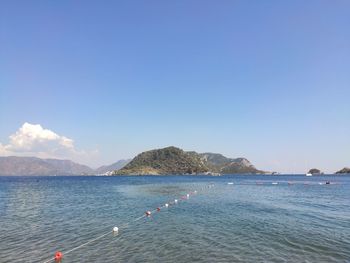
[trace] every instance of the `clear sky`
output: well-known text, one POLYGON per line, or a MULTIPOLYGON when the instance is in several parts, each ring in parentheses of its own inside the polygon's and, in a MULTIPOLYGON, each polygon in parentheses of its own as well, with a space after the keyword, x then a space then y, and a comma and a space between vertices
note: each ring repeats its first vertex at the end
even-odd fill
POLYGON ((350 164, 350 0, 238 1, 85 1, 22 1, 10 0, 0 2, 0 155, 28 155, 69 158, 94 166, 132 157, 141 151, 172 145, 188 150, 218 152, 230 157, 246 157, 260 169, 284 172, 305 172, 306 168, 316 167, 326 172, 333 172, 350 164))

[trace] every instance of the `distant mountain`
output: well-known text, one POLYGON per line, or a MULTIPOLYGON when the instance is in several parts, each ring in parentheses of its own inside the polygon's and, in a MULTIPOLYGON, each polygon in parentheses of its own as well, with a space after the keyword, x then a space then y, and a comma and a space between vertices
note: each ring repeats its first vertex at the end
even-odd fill
POLYGON ((350 168, 346 167, 336 172, 336 174, 350 174, 350 168))
POLYGON ((120 160, 110 165, 101 166, 94 171, 98 174, 104 174, 115 170, 119 170, 129 163, 131 160, 132 159, 129 159, 125 160, 120 160))
POLYGON ((172 146, 166 148, 153 150, 144 152, 138 155, 129 163, 121 169, 115 172, 116 175, 143 175, 147 174, 152 175, 181 174, 213 174, 217 173, 224 174, 251 174, 264 173, 263 171, 257 170, 246 158, 238 158, 234 159, 228 158, 220 154, 208 153, 199 154, 195 152, 186 152, 181 149, 172 146))
POLYGON ((153 150, 144 152, 138 155, 133 160, 121 160, 110 165, 106 166, 102 166, 95 170, 87 166, 76 163, 69 160, 47 159, 42 159, 34 157, 17 157, 13 156, 7 157, 0 157, 0 175, 21 175, 25 176, 36 175, 40 176, 63 175, 94 175, 98 174, 133 175, 144 175, 149 174, 153 175, 190 174, 210 174, 214 175, 223 174, 260 174, 265 172, 256 169, 246 158, 228 158, 220 154, 212 153, 205 153, 187 152, 175 147, 168 147, 166 148, 153 150))
POLYGON ((24 176, 31 175, 87 175, 94 174, 94 170, 87 166, 75 163, 69 160, 47 159, 42 159, 34 157, 19 157, 12 156, 8 157, 0 157, 0 175, 22 175, 24 176))

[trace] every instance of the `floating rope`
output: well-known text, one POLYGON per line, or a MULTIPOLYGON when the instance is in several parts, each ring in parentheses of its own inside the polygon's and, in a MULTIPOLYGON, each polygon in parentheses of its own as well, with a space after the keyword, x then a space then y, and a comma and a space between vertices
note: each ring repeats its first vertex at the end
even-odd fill
MULTIPOLYGON (((132 220, 128 223, 125 223, 119 226, 119 228, 115 226, 111 230, 104 233, 84 243, 64 252, 58 251, 56 252, 54 257, 42 262, 43 263, 47 263, 57 261, 55 262, 59 262, 62 260, 63 256, 68 254, 79 249, 88 245, 104 237, 113 233, 118 233, 120 228, 121 228, 125 229, 129 227, 131 223, 137 222, 143 218, 151 216, 151 214, 157 212, 161 211, 161 209, 170 207, 169 206, 169 205, 173 205, 178 203, 179 201, 183 201, 188 200, 191 195, 194 195, 198 193, 197 190, 196 190, 182 196, 178 199, 174 199, 174 201, 171 201, 151 211, 146 211, 143 215, 132 220)), ((214 184, 210 184, 202 188, 201 187, 199 191, 201 191, 205 189, 211 188, 215 185, 214 184)))
POLYGON ((339 182, 335 182, 325 181, 321 182, 315 181, 258 181, 254 182, 246 182, 238 183, 228 182, 227 185, 270 185, 289 185, 287 186, 296 185, 338 185, 342 184, 339 182))
MULTIPOLYGON (((125 229, 129 227, 131 223, 134 223, 142 219, 150 216, 156 212, 160 212, 163 208, 167 208, 170 206, 189 199, 193 195, 197 194, 199 190, 200 191, 207 189, 212 188, 215 184, 210 184, 206 186, 199 189, 198 191, 196 190, 181 196, 179 198, 172 201, 168 202, 161 206, 155 209, 150 211, 146 211, 143 215, 136 218, 130 221, 119 226, 119 228, 115 226, 110 230, 82 244, 64 252, 57 251, 53 257, 41 263, 47 263, 57 261, 55 262, 60 262, 64 255, 66 255, 70 253, 88 245, 104 237, 113 233, 116 234, 119 232, 119 229, 125 229)), ((303 182, 283 181, 279 182, 275 181, 257 181, 254 183, 250 182, 238 183, 238 184, 231 182, 226 183, 229 185, 285 185, 287 184, 289 186, 298 184, 301 185, 338 185, 341 183, 335 182, 328 182, 330 181, 322 182, 305 181, 303 182)))

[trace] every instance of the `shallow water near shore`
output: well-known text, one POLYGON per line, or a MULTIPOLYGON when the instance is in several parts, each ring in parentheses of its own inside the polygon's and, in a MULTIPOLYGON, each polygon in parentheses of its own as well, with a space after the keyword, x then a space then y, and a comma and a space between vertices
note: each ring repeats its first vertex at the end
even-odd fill
POLYGON ((42 262, 53 257, 56 250, 65 252, 119 226, 129 223, 128 229, 121 227, 118 235, 110 234, 64 256, 63 263, 74 262, 350 262, 350 176, 342 176, 236 176, 215 177, 201 176, 117 177, 0 177, 0 262, 42 262), (214 184, 212 188, 206 188, 188 199, 157 212, 136 222, 130 221, 143 215, 145 211, 154 209, 185 194, 209 185, 214 184), (323 184, 328 180, 330 185, 323 184))

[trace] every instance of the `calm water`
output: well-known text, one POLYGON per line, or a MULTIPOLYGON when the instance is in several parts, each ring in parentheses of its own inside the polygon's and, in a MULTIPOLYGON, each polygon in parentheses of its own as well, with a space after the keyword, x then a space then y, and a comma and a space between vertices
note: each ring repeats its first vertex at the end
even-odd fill
POLYGON ((114 226, 120 226, 140 216, 147 210, 152 210, 170 200, 214 182, 215 187, 199 193, 186 201, 133 223, 126 229, 121 229, 118 236, 111 234, 65 256, 63 263, 74 262, 350 262, 350 176, 316 177, 308 178, 304 176, 269 176, 181 177, 0 177, 0 262, 41 262, 53 256, 56 250, 66 251, 110 230, 114 226), (339 183, 332 185, 318 185, 326 180, 339 183), (288 186, 287 181, 292 181, 296 184, 288 186), (263 185, 256 185, 256 181, 263 182, 263 185), (278 185, 270 184, 279 181, 278 185), (227 182, 235 182, 229 186, 227 182), (311 183, 304 185, 305 181, 311 183))

